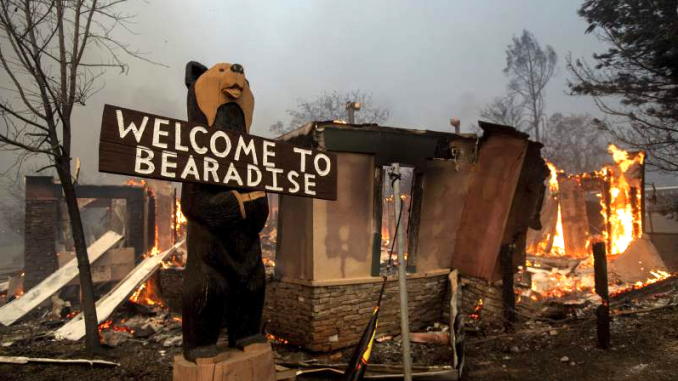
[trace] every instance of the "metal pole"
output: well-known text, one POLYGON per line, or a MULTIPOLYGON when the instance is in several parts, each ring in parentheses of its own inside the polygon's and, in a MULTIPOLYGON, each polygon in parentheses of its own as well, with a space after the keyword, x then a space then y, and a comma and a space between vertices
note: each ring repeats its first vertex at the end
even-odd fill
MULTIPOLYGON (((401 325, 402 346, 403 356, 404 381, 412 381, 412 371, 409 329, 408 306, 406 282, 406 263, 404 257, 404 224, 401 218, 398 227, 397 235, 398 255, 398 276, 399 286, 401 325)), ((401 210, 400 187, 400 168, 398 163, 392 163, 392 171, 396 178, 393 185, 394 201, 396 216, 396 223, 400 218, 401 210)))
POLYGON ((348 123, 350 124, 354 124, 355 119, 354 118, 354 108, 351 106, 347 106, 348 116, 348 123))

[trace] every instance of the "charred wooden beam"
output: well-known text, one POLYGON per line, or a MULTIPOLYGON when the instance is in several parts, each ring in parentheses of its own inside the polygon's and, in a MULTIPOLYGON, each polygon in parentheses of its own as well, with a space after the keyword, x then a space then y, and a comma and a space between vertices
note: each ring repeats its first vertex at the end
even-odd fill
POLYGON ((505 244, 501 246, 500 252, 502 275, 502 282, 503 290, 502 294, 504 309, 505 325, 507 329, 511 329, 515 319, 515 299, 514 286, 513 259, 514 245, 505 244))
POLYGON ((407 272, 416 272, 417 258, 418 237, 421 213, 423 194, 423 186, 424 176, 422 172, 415 171, 412 188, 410 204, 410 210, 408 224, 408 239, 407 250, 408 254, 407 261, 407 272))
POLYGON ((601 242, 596 242, 593 246, 594 261, 595 283, 596 293, 601 297, 602 301, 601 305, 597 307, 596 311, 597 323, 598 346, 603 349, 610 349, 610 325, 609 302, 609 298, 606 255, 606 250, 605 243, 601 242))
POLYGON ((606 215, 605 222, 605 227, 607 235, 606 238, 606 251, 611 251, 611 237, 612 237, 610 217, 612 215, 611 200, 611 182, 610 175, 608 172, 605 176, 605 180, 603 183, 603 199, 605 210, 606 215))
POLYGON ((383 167, 376 165, 374 171, 373 198, 373 220, 374 226, 372 250, 372 257, 371 276, 380 276, 381 258, 381 252, 382 238, 381 234, 383 205, 383 167))
POLYGON ((638 188, 631 186, 630 189, 630 199, 632 211, 632 215, 634 216, 633 225, 633 237, 640 237, 641 233, 641 224, 642 216, 640 221, 634 217, 639 215, 641 206, 638 201, 638 188))

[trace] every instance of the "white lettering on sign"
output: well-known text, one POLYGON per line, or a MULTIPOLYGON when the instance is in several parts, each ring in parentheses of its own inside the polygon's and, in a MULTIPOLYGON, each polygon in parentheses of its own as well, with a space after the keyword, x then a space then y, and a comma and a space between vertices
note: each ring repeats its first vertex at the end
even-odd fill
POLYGON ((314 161, 314 165, 316 173, 320 176, 323 177, 330 173, 331 169, 331 162, 328 156, 322 153, 320 153, 315 156, 314 161), (322 170, 320 169, 320 165, 319 163, 321 159, 325 162, 324 166, 326 167, 322 170))
POLYGON ((240 155, 242 151, 246 156, 251 155, 254 165, 258 164, 254 142, 253 138, 246 144, 242 135, 241 135, 238 140, 237 146, 234 158, 235 162, 236 161, 240 160, 240 155))
POLYGON ((293 183, 293 187, 287 190, 291 193, 297 193, 300 189, 300 187, 296 179, 300 176, 299 175, 296 171, 289 171, 287 177, 289 182, 293 183))
POLYGON ((176 152, 163 151, 161 158, 161 175, 166 177, 175 178, 176 174, 174 171, 170 172, 169 169, 175 170, 177 167, 177 162, 170 162, 169 159, 176 160, 177 156, 176 152))
POLYGON ((300 170, 303 174, 306 170, 306 156, 308 156, 312 154, 312 150, 303 149, 296 147, 295 147, 293 151, 300 154, 300 170))
POLYGON ((189 175, 193 176, 194 179, 199 181, 200 180, 200 176, 197 167, 196 163, 192 155, 190 155, 188 159, 187 163, 181 175, 182 180, 183 179, 187 179, 188 174, 189 175))
POLYGON ((135 111, 106 105, 102 124, 100 166, 102 172, 119 173, 167 180, 219 184, 235 188, 247 188, 294 195, 336 199, 336 160, 333 154, 278 141, 267 140, 250 135, 201 125, 159 116, 148 115, 135 111))
POLYGON ((217 182, 219 181, 217 172, 219 165, 217 161, 209 157, 204 157, 204 172, 203 179, 207 181, 212 181, 217 182), (211 180, 209 175, 213 175, 211 180))
POLYGON ((261 182, 262 178, 262 174, 258 167, 254 165, 248 163, 247 168, 247 186, 252 187, 256 186, 261 182), (255 181, 252 177, 253 173, 256 174, 257 178, 255 181))
POLYGON ((181 132, 182 128, 181 123, 177 122, 175 124, 175 150, 180 151, 188 152, 189 148, 188 147, 181 144, 181 132))
POLYGON ((272 173, 272 185, 266 185, 265 188, 266 190, 275 191, 282 191, 285 189, 278 187, 278 178, 277 176, 282 173, 283 173, 283 169, 268 167, 264 169, 272 173))
POLYGON ((155 166, 152 161, 154 154, 151 150, 145 147, 141 146, 136 146, 135 172, 139 174, 152 174, 155 170, 155 166), (142 168, 143 165, 146 168, 142 168))
POLYGON ((156 118, 155 120, 153 132, 153 140, 152 145, 159 148, 163 149, 167 149, 167 144, 160 142, 160 136, 165 136, 165 137, 169 135, 168 131, 162 131, 161 129, 162 125, 169 125, 169 120, 162 119, 156 118))
POLYGON ((304 174, 305 186, 305 193, 309 195, 316 195, 315 189, 311 189, 316 185, 314 181, 315 179, 315 175, 311 174, 304 174))
POLYGON ((126 129, 124 126, 124 122, 122 110, 116 110, 116 114, 118 125, 120 139, 124 139, 130 131, 132 131, 138 144, 139 143, 146 127, 148 121, 148 117, 144 116, 140 127, 137 127, 133 121, 126 129))
POLYGON ((229 184, 231 181, 235 181, 239 186, 243 186, 243 182, 242 179, 235 166, 234 163, 230 163, 230 164, 225 177, 224 178, 223 183, 229 184))
POLYGON ((274 158, 275 156, 275 142, 265 141, 263 143, 263 161, 262 165, 266 167, 275 167, 275 163, 271 161, 269 161, 269 157, 274 158))
POLYGON ((209 150, 205 147, 199 147, 196 141, 196 134, 199 132, 206 134, 207 132, 206 128, 205 128, 201 126, 195 126, 191 131, 189 137, 191 145, 196 152, 202 155, 206 154, 209 150))
POLYGON ((229 137, 225 132, 221 131, 216 131, 212 136, 210 140, 210 149, 214 155, 220 158, 225 158, 229 153, 231 149, 231 141, 229 137), (217 148, 217 141, 220 137, 223 140, 225 145, 225 149, 220 152, 217 148))

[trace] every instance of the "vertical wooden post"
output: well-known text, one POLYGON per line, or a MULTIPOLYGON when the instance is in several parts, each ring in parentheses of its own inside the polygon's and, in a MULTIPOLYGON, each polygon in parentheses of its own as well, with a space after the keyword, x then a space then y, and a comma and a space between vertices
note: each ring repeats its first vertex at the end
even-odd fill
POLYGON ((611 243, 612 235, 610 218, 612 213, 611 202, 611 196, 610 192, 611 188, 611 175, 607 170, 603 182, 603 199, 605 207, 606 215, 605 228, 607 233, 606 242, 607 252, 611 252, 612 247, 611 243))
POLYGON ((410 205, 411 211, 409 216, 408 231, 408 243, 407 272, 416 273, 418 237, 420 221, 423 196, 423 188, 424 174, 415 169, 414 174, 410 205))
POLYGON ((381 258, 381 252, 382 238, 381 234, 382 224, 383 202, 383 170, 381 166, 375 164, 374 174, 373 195, 373 221, 374 225, 372 251, 372 257, 371 276, 380 276, 381 258))
POLYGON ((173 229, 172 236, 172 244, 176 244, 178 239, 178 221, 177 216, 178 212, 177 203, 177 189, 175 188, 173 189, 172 200, 172 221, 173 221, 172 225, 173 229))
POLYGON ((603 349, 608 349, 610 346, 610 327, 609 304, 609 298, 606 253, 605 243, 599 242, 593 244, 595 282, 596 293, 601 297, 602 301, 601 305, 596 309, 597 323, 598 346, 603 349))
POLYGON ((505 244, 501 246, 500 252, 502 275, 503 300, 504 310, 505 326, 507 330, 511 329, 515 319, 515 302, 513 268, 513 252, 514 246, 510 244, 505 244))
POLYGON ((640 206, 638 200, 638 187, 630 187, 630 199, 632 210, 632 215, 634 216, 633 225, 633 237, 640 237, 642 233, 641 230, 641 225, 642 215, 640 219, 636 219, 635 216, 638 216, 640 212, 640 206))

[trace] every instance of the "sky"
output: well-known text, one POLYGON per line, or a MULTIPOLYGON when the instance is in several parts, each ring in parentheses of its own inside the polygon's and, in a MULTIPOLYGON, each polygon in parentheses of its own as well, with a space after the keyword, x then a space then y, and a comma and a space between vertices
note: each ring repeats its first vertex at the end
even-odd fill
MULTIPOLYGON (((559 56, 558 70, 546 90, 546 112, 597 112, 592 100, 566 95, 567 72, 564 65, 566 54, 585 58, 605 47, 592 35, 583 34, 587 24, 575 14, 582 0, 440 1, 297 1, 151 0, 130 2, 118 9, 132 16, 131 33, 119 28, 116 37, 161 66, 121 55, 130 67, 126 75, 115 69, 109 70, 98 83, 100 90, 75 112, 74 157, 81 157, 85 179, 98 182, 115 182, 116 178, 97 174, 97 144, 103 105, 107 103, 186 120, 184 73, 185 64, 193 59, 209 67, 219 62, 241 63, 244 67, 256 100, 251 134, 269 137, 268 127, 279 120, 287 123, 289 117, 286 111, 295 107, 299 99, 312 100, 324 92, 360 90, 371 94, 374 102, 391 110, 391 118, 384 124, 399 127, 450 131, 449 119, 454 115, 462 120, 462 131, 470 131, 469 124, 476 123, 483 105, 505 93, 508 80, 504 74, 506 46, 525 29, 531 31, 543 46, 551 44, 559 56)), ((7 154, 0 154, 5 166, 10 160, 7 154)))

